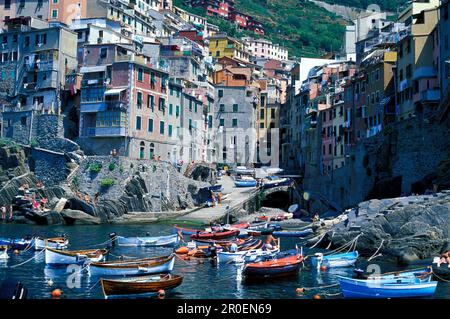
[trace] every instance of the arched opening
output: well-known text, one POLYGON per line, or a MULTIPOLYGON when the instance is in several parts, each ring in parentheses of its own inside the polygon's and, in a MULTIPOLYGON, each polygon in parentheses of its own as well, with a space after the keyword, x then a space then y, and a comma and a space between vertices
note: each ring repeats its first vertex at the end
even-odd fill
POLYGON ((155 149, 154 143, 150 143, 149 155, 149 159, 153 159, 154 155, 154 149, 155 151, 154 147, 155 149))
POLYGON ((144 159, 145 153, 145 144, 146 143, 142 142, 140 144, 140 150, 139 157, 140 159, 144 159))
POLYGON ((288 192, 284 191, 278 191, 273 193, 267 194, 261 204, 265 207, 278 208, 282 209, 287 210, 291 204, 290 201, 290 197, 288 192))

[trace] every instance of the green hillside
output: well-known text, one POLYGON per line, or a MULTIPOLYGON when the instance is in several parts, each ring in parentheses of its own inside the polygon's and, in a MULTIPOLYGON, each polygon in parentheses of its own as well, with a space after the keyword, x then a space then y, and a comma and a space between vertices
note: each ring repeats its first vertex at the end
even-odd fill
POLYGON ((375 4, 379 5, 381 9, 387 11, 392 12, 396 12, 397 8, 402 6, 410 0, 320 0, 331 4, 335 4, 365 9, 371 4, 375 4))
MULTIPOLYGON (((252 16, 263 23, 266 31, 265 37, 273 41, 288 48, 290 56, 303 57, 316 57, 321 56, 330 51, 336 51, 341 49, 345 27, 345 21, 308 1, 302 0, 236 0, 236 8, 244 13, 252 16)), ((234 37, 249 36, 258 37, 252 32, 238 30, 235 24, 218 18, 207 17, 209 22, 219 26, 221 30, 234 37)), ((178 6, 188 11, 202 16, 206 16, 205 12, 200 8, 190 8, 183 4, 182 0, 174 0, 174 5, 178 6)))

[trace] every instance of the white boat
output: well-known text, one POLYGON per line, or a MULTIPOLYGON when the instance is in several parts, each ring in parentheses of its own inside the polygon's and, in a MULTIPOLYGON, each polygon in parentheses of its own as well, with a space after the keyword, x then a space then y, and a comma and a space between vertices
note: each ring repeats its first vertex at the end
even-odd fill
POLYGON ((155 237, 129 237, 117 236, 116 238, 118 246, 143 246, 148 247, 169 246, 173 246, 179 243, 180 238, 178 234, 172 234, 174 235, 155 237))
POLYGON ((99 262, 103 260, 108 252, 107 250, 103 249, 80 250, 74 251, 69 251, 59 250, 51 248, 45 248, 45 263, 50 266, 66 265, 73 264, 83 264, 91 262, 99 262))
POLYGON ((9 256, 7 252, 7 248, 6 246, 4 250, 1 254, 0 252, 0 260, 3 261, 9 259, 9 256))
POLYGON ((88 270, 90 276, 132 276, 152 274, 167 273, 173 270, 175 259, 175 253, 168 256, 149 258, 128 260, 128 261, 95 262, 89 263, 88 270))
POLYGON ((311 259, 312 266, 318 269, 322 266, 326 266, 328 268, 349 267, 354 266, 359 256, 357 251, 354 252, 335 254, 325 256, 321 253, 317 253, 311 259))
POLYGON ((61 237, 44 239, 39 237, 35 237, 34 240, 34 249, 37 250, 42 250, 46 248, 47 247, 57 249, 65 249, 67 248, 69 243, 68 239, 61 237))
POLYGON ((231 252, 225 251, 221 251, 217 253, 217 259, 219 263, 243 263, 252 262, 256 260, 257 258, 270 255, 279 252, 279 248, 271 250, 266 250, 258 249, 246 251, 231 252))

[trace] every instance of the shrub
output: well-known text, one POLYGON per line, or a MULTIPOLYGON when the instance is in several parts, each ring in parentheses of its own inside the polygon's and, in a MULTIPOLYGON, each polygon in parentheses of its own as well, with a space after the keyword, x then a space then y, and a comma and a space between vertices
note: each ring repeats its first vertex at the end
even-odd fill
POLYGON ((93 163, 89 165, 89 171, 94 173, 98 173, 100 172, 102 168, 102 164, 100 163, 93 163))
POLYGON ((111 178, 106 178, 102 180, 100 184, 102 188, 103 187, 112 187, 110 186, 114 185, 115 181, 111 178))
POLYGON ((39 142, 35 139, 32 139, 30 142, 30 146, 34 148, 38 147, 39 146, 39 142))
POLYGON ((115 164, 114 163, 110 163, 108 167, 109 169, 109 171, 114 171, 115 167, 115 164))

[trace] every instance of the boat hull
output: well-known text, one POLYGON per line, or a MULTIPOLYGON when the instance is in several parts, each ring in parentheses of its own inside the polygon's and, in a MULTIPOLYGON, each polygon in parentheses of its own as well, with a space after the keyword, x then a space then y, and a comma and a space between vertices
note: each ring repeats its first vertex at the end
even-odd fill
POLYGON ((311 229, 305 229, 307 230, 297 231, 273 231, 272 235, 276 237, 304 237, 309 235, 313 233, 313 230, 311 229))
POLYGON ((244 268, 243 273, 246 277, 274 277, 285 276, 299 273, 304 258, 299 255, 295 255, 289 257, 281 258, 268 261, 265 261, 247 264, 244 268))
POLYGON ((164 290, 164 291, 178 287, 183 282, 183 276, 178 276, 168 275, 167 280, 163 275, 157 276, 147 276, 136 278, 130 278, 126 280, 119 280, 101 279, 101 283, 103 292, 105 297, 114 296, 137 295, 147 294, 152 293, 156 293, 160 290, 164 290), (146 277, 152 279, 154 278, 154 280, 146 282, 146 277))
POLYGON ((177 233, 172 235, 157 237, 127 237, 117 236, 117 244, 120 246, 133 246, 152 247, 173 246, 178 243, 180 239, 177 233))
POLYGON ((199 239, 211 239, 216 240, 228 238, 239 235, 240 231, 241 230, 231 230, 227 231, 220 232, 204 233, 200 233, 191 235, 190 238, 194 240, 199 239))
POLYGON ((252 181, 245 181, 239 180, 235 180, 235 182, 234 182, 236 187, 256 187, 257 183, 256 180, 252 181))
POLYGON ((354 266, 358 258, 358 252, 356 251, 351 253, 337 254, 335 255, 323 256, 321 261, 321 257, 311 257, 311 263, 313 267, 320 268, 321 266, 325 266, 328 268, 333 268, 350 267, 354 266))
POLYGON ((379 281, 367 282, 363 280, 358 281, 353 279, 340 277, 339 282, 343 294, 345 298, 403 298, 426 297, 433 296, 436 290, 437 282, 425 282, 421 283, 407 282, 404 284, 398 284, 394 282, 383 282, 383 280, 379 281))
POLYGON ((34 249, 37 250, 42 250, 48 247, 56 249, 64 249, 68 247, 68 240, 66 239, 56 240, 48 239, 46 243, 46 239, 39 238, 35 238, 34 241, 34 249))
POLYGON ((81 265, 90 262, 98 262, 102 261, 105 257, 106 251, 102 250, 98 250, 98 253, 87 256, 86 254, 81 253, 77 255, 73 255, 62 251, 58 251, 53 249, 47 248, 45 251, 45 262, 49 267, 56 266, 75 264, 81 265))
POLYGON ((155 274, 167 273, 172 271, 174 266, 175 260, 175 255, 171 255, 170 257, 166 258, 159 263, 151 262, 147 262, 137 263, 133 265, 128 264, 124 263, 118 263, 116 267, 106 267, 101 264, 91 263, 88 267, 88 272, 90 276, 133 276, 155 274))

